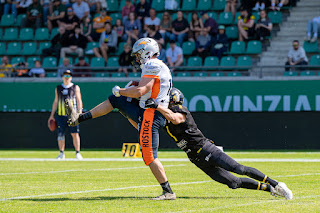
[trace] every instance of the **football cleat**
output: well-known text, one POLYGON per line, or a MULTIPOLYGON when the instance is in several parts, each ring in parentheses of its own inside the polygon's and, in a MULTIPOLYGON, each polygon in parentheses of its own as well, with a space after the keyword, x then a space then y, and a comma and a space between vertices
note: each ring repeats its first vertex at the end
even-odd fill
POLYGON ((83 158, 81 154, 80 153, 76 153, 76 159, 81 160, 83 160, 83 158))
POLYGON ((291 190, 287 187, 285 183, 281 182, 279 182, 277 186, 275 188, 271 186, 271 195, 275 196, 279 196, 284 197, 288 200, 292 199, 293 198, 293 194, 291 190))
POLYGON ((173 193, 163 192, 161 195, 154 198, 151 198, 151 200, 176 200, 176 195, 173 193))
POLYGON ((57 157, 56 159, 59 160, 64 160, 65 158, 65 154, 64 153, 60 153, 57 157))

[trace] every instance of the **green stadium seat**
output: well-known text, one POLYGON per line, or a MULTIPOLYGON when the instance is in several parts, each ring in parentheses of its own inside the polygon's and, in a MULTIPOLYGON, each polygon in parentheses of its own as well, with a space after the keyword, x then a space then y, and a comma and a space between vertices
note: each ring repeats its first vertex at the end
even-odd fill
POLYGON ((241 56, 237 58, 237 69, 240 70, 247 70, 251 68, 252 64, 252 62, 251 57, 247 56, 241 56))
POLYGON ((25 62, 25 61, 24 57, 13 57, 11 60, 11 64, 17 64, 21 62, 25 62))
POLYGON ((6 43, 2 42, 0 42, 0 55, 5 55, 6 51, 6 43))
POLYGON ((41 55, 42 53, 42 51, 43 49, 51 47, 51 43, 49 42, 40 42, 39 45, 39 47, 37 51, 37 55, 41 55))
POLYGON ((135 72, 129 72, 128 75, 128 77, 141 77, 141 73, 135 72))
MULTIPOLYGON (((71 57, 67 57, 69 60, 71 65, 72 63, 73 65, 73 58, 71 57)), ((59 66, 63 64, 63 58, 60 58, 59 61, 59 65, 58 63, 59 66)))
POLYGON ((19 55, 21 51, 21 44, 16 42, 10 42, 12 43, 8 43, 7 51, 6 54, 9 55, 19 55))
POLYGON ((193 77, 207 77, 208 75, 208 73, 206 72, 193 72, 193 77))
POLYGON ((204 11, 210 9, 208 8, 212 8, 212 5, 211 0, 200 0, 198 1, 197 10, 204 11))
POLYGON ((189 72, 178 72, 176 75, 176 77, 191 77, 191 73, 189 72))
POLYGON ((0 25, 0 27, 9 27, 14 25, 14 16, 10 14, 5 14, 7 15, 2 15, 0 25))
POLYGON ((260 13, 258 12, 253 12, 252 14, 255 18, 255 24, 260 18, 260 13))
POLYGON ((119 58, 117 57, 110 57, 109 59, 108 57, 107 67, 119 67, 119 58))
POLYGON ((221 58, 220 67, 221 70, 232 70, 235 68, 225 68, 228 66, 235 66, 235 58, 232 56, 225 56, 221 58))
POLYGON ((219 64, 219 60, 218 57, 213 56, 209 56, 205 58, 204 65, 204 69, 207 70, 217 70, 218 68, 219 64), (213 66, 218 67, 216 68, 207 68, 210 67, 215 67, 213 66))
POLYGON ((213 6, 213 10, 220 11, 224 10, 225 9, 226 1, 227 0, 214 0, 213 6))
POLYGON ((196 0, 183 0, 181 10, 186 11, 193 11, 196 7, 196 0))
POLYGON ((211 72, 210 75, 212 77, 224 77, 225 76, 224 72, 211 72))
POLYGON ((226 74, 228 75, 226 76, 231 77, 237 77, 241 76, 241 73, 239 72, 231 72, 226 74))
POLYGON ((240 11, 236 12, 234 19, 233 24, 237 25, 239 19, 237 18, 242 14, 239 12, 240 11))
POLYGON ((252 40, 254 41, 250 41, 248 42, 246 54, 260 54, 262 51, 262 43, 259 41, 252 40))
POLYGON ((156 17, 160 19, 161 20, 162 20, 163 14, 164 13, 160 12, 156 14, 156 17))
POLYGON ((151 8, 153 8, 157 11, 163 11, 165 10, 164 5, 165 7, 165 0, 153 0, 151 6, 151 8))
POLYGON ((28 41, 33 40, 33 34, 34 32, 32 28, 22 28, 21 30, 20 28, 19 39, 21 41, 28 41))
POLYGON ((122 73, 116 72, 118 73, 111 73, 111 77, 114 77, 112 78, 117 77, 119 78, 120 76, 120 78, 125 77, 126 77, 125 74, 126 73, 122 73))
POLYGON ((207 15, 212 18, 216 21, 218 20, 218 16, 216 12, 208 12, 207 15))
POLYGON ((27 42, 23 44, 22 53, 20 54, 25 55, 35 55, 37 51, 37 44, 34 42, 27 42))
POLYGON ((58 28, 54 28, 51 30, 50 39, 51 40, 52 40, 54 36, 58 34, 59 33, 58 28))
POLYGON ((47 28, 38 28, 37 30, 36 28, 35 36, 35 40, 38 41, 49 40, 49 32, 47 28))
POLYGON ((99 47, 99 42, 90 42, 87 44, 86 53, 88 55, 94 54, 92 50, 93 50, 93 48, 99 47))
POLYGON ((312 55, 310 59, 310 63, 309 64, 313 66, 316 65, 320 65, 320 55, 312 55))
POLYGON ((118 47, 115 53, 115 55, 119 56, 123 51, 124 49, 123 48, 126 42, 120 42, 118 45, 118 47))
POLYGON ((104 72, 102 73, 95 73, 95 77, 101 77, 99 78, 104 77, 109 77, 109 73, 108 72, 104 72))
POLYGON ((112 20, 111 22, 113 26, 114 25, 116 24, 116 20, 119 19, 123 20, 122 19, 121 13, 114 13, 109 16, 113 19, 112 20))
POLYGON ((18 40, 18 29, 16 28, 7 28, 7 30, 6 28, 3 36, 3 40, 9 41, 13 41, 18 40))
POLYGON ((45 57, 43 60, 43 64, 42 64, 44 68, 52 68, 57 67, 57 59, 54 57, 45 57))
POLYGON ((91 60, 91 64, 90 62, 91 67, 104 67, 105 65, 105 63, 104 58, 100 57, 102 58, 97 57, 93 57, 91 60))
POLYGON ((233 21, 233 16, 231 12, 222 12, 219 14, 218 23, 220 25, 231 25, 233 21))
POLYGON ((46 72, 46 77, 57 77, 57 72, 46 72))
POLYGON ((306 53, 317 53, 319 51, 318 48, 318 43, 316 42, 309 42, 305 41, 303 45, 303 47, 306 53))
POLYGON ((34 65, 35 61, 38 61, 36 60, 41 61, 40 58, 41 57, 37 57, 33 56, 34 57, 28 57, 27 59, 28 67, 34 67, 34 65))
POLYGON ((232 41, 230 52, 230 54, 243 54, 245 51, 245 42, 241 41, 234 41, 233 43, 232 41))
POLYGON ((283 75, 286 76, 298 76, 298 72, 296 71, 287 71, 289 72, 284 72, 283 75))
POLYGON ((15 25, 15 26, 20 27, 21 27, 21 23, 24 18, 26 18, 26 14, 19 14, 17 17, 17 19, 15 25))
POLYGON ((300 76, 315 76, 316 75, 314 71, 301 71, 300 76))
MULTIPOLYGON (((111 12, 117 12, 119 11, 119 4, 118 0, 107 0, 107 10, 111 12)), ((121 11, 122 9, 122 8, 120 9, 121 11)))
POLYGON ((182 46, 183 54, 186 55, 191 55, 192 53, 195 49, 195 42, 187 41, 188 42, 184 42, 182 46))
POLYGON ((280 24, 282 21, 282 13, 279 11, 270 11, 272 12, 268 12, 268 16, 273 24, 280 24))
POLYGON ((1 27, 0 29, 0 40, 2 40, 3 33, 3 29, 1 27))
POLYGON ((230 26, 226 27, 226 35, 227 35, 229 39, 238 39, 239 34, 238 33, 238 27, 234 26, 230 26))
MULTIPOLYGON (((79 62, 79 58, 77 58, 79 57, 75 58, 74 63, 75 64, 77 64, 79 62)), ((84 57, 85 61, 85 62, 89 64, 89 58, 88 57, 84 57)))
MULTIPOLYGON (((190 67, 196 67, 200 66, 198 67, 202 66, 202 58, 197 56, 195 57, 189 57, 187 62, 187 66, 190 67)), ((187 68, 190 70, 198 70, 201 68, 187 68)))

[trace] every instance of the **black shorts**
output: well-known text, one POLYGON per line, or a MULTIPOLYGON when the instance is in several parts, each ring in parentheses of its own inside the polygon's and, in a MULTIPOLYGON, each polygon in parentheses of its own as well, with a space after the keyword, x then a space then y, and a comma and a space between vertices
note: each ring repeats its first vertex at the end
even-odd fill
MULTIPOLYGON (((111 46, 108 46, 107 54, 108 52, 108 54, 113 53, 116 51, 116 48, 111 46)), ((98 48, 100 54, 102 54, 102 52, 101 48, 98 48)))

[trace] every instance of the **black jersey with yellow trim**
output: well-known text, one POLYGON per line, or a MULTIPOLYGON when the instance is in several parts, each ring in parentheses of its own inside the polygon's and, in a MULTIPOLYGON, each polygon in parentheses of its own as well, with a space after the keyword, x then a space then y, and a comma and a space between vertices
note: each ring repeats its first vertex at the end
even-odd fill
POLYGON ((169 121, 168 120, 165 126, 165 129, 169 136, 174 139, 178 147, 183 150, 187 152, 194 151, 198 151, 204 144, 206 140, 208 140, 198 128, 191 114, 187 108, 181 105, 177 105, 169 109, 175 113, 181 113, 186 115, 186 121, 177 125, 174 124, 169 121))
POLYGON ((65 87, 61 85, 56 86, 58 98, 58 103, 57 114, 60 116, 66 116, 65 104, 65 100, 66 98, 70 98, 74 101, 73 102, 75 109, 77 109, 76 94, 76 84, 73 84, 73 85, 69 87, 65 87))

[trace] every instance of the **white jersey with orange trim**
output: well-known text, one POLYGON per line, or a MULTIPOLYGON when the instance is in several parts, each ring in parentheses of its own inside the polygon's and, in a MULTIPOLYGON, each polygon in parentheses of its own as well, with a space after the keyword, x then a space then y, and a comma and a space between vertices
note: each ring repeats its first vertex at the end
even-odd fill
POLYGON ((155 80, 152 90, 140 97, 140 101, 139 105, 141 108, 145 108, 145 101, 150 98, 154 98, 159 104, 165 107, 168 107, 169 101, 169 93, 171 89, 172 85, 172 78, 170 70, 165 63, 164 63, 160 60, 156 58, 155 59, 151 59, 142 66, 142 73, 141 77, 150 78, 154 78, 155 80))

